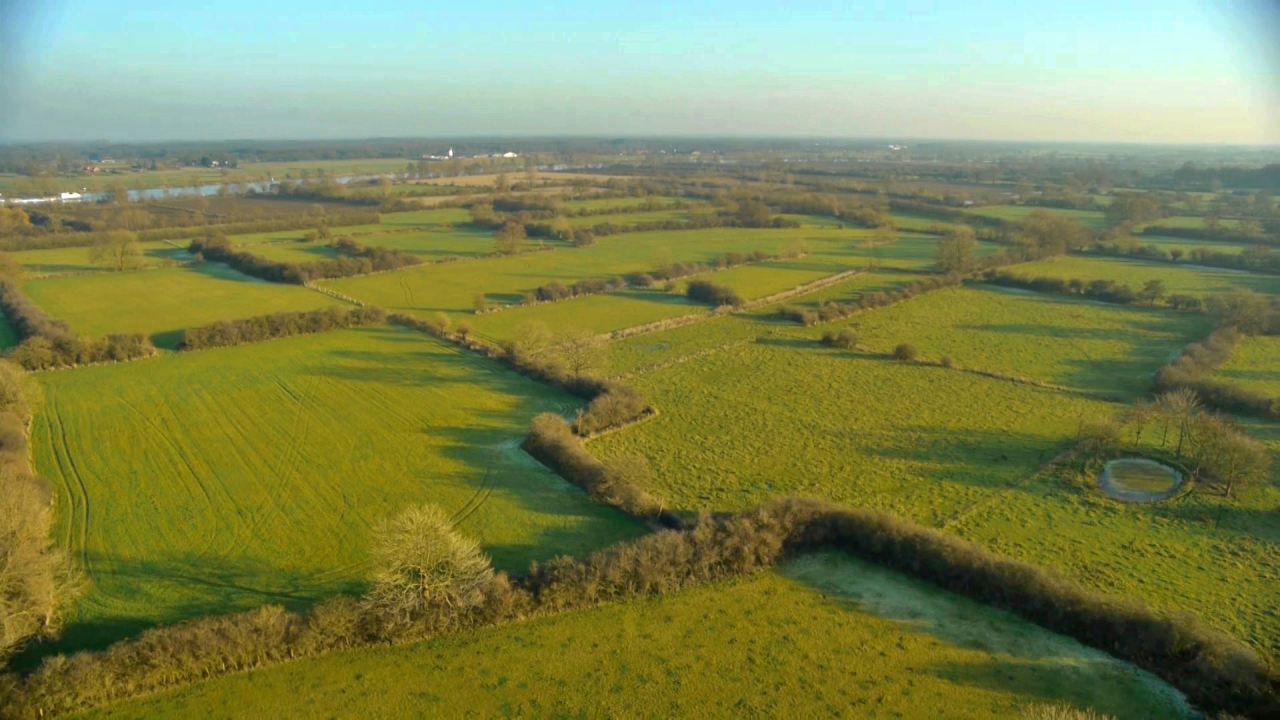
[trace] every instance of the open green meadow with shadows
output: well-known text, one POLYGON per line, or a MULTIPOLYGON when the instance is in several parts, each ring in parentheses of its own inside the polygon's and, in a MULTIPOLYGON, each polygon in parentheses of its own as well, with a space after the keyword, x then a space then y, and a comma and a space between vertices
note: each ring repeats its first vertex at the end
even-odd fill
POLYGON ((1015 717, 1033 703, 1060 703, 1126 717, 1188 718, 1194 716, 1177 693, 1152 676, 1101 653, 1000 612, 839 554, 802 557, 775 571, 675 594, 482 630, 403 647, 351 652, 219 679, 90 713, 89 718, 284 716, 305 718, 464 715, 483 717, 723 717, 766 716, 923 717, 938 718, 1015 717))
POLYGON ((332 298, 299 286, 271 283, 242 274, 220 263, 204 262, 181 267, 111 273, 97 273, 28 280, 23 289, 34 303, 55 319, 66 322, 75 332, 88 336, 134 333, 148 334, 159 347, 174 347, 181 338, 181 330, 215 322, 279 312, 307 311, 342 304, 332 298))
POLYGON ((294 605, 361 588, 366 578, 369 532, 378 522, 416 503, 431 502, 456 515, 460 531, 479 540, 500 569, 523 570, 530 560, 586 552, 642 533, 640 525, 595 502, 517 449, 533 415, 543 411, 571 412, 575 399, 411 330, 374 327, 172 355, 131 363, 39 375, 46 399, 34 425, 35 464, 56 490, 57 540, 87 573, 88 591, 75 605, 61 642, 68 648, 97 644, 151 625, 271 603, 294 605))

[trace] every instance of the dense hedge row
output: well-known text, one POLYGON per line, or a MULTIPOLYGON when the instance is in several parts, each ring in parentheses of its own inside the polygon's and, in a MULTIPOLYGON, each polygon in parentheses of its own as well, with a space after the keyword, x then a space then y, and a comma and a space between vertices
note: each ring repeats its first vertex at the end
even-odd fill
POLYGON ((1273 245, 1280 245, 1280 239, 1265 234, 1257 235, 1239 233, 1227 228, 1212 230, 1205 228, 1191 228, 1165 227, 1157 224, 1146 226, 1140 234, 1148 235, 1189 238, 1224 242, 1249 244, 1254 243, 1273 245))
POLYGON ((814 310, 790 306, 779 306, 777 313, 779 317, 808 326, 845 318, 864 310, 884 307, 907 300, 921 294, 948 287, 957 287, 963 283, 963 276, 956 274, 950 274, 929 277, 895 290, 863 293, 857 301, 843 302, 828 301, 821 304, 814 310))
POLYGON ((393 250, 366 247, 348 238, 339 239, 333 246, 341 252, 347 253, 347 257, 308 263, 285 263, 268 259, 236 248, 226 236, 212 235, 192 240, 189 247, 191 253, 207 259, 225 263, 243 273, 273 282, 296 284, 305 284, 315 280, 345 277, 398 268, 423 263, 420 258, 393 250))
POLYGON ((58 367, 130 360, 153 355, 156 351, 149 338, 139 334, 114 334, 98 339, 87 339, 76 336, 67 325, 49 317, 23 294, 16 284, 9 280, 0 280, 0 308, 21 339, 21 343, 12 351, 11 359, 27 370, 40 370, 58 367))
MULTIPOLYGON (((1142 667, 1171 683, 1201 708, 1263 718, 1280 714, 1280 678, 1246 647, 1186 616, 1165 617, 1139 604, 1096 594, 1034 566, 1003 559, 967 541, 871 511, 839 509, 812 501, 786 500, 735 516, 713 519, 705 516, 684 529, 662 531, 579 559, 563 557, 533 568, 523 579, 496 574, 468 605, 427 604, 405 622, 389 623, 367 604, 343 596, 296 614, 274 605, 231 616, 208 618, 147 632, 102 651, 49 658, 28 679, 0 678, 0 716, 25 719, 69 712, 222 675, 346 648, 417 641, 463 630, 635 598, 660 595, 773 567, 795 554, 830 549, 844 551, 1015 614, 1142 667)), ((557 457, 586 466, 574 470, 593 475, 602 472, 571 450, 557 457)), ((561 443, 574 440, 566 431, 555 430, 561 443)))
POLYGON ((686 294, 689 299, 719 307, 736 307, 745 303, 742 297, 732 288, 714 283, 708 280, 693 280, 687 284, 686 294))
POLYGON ((514 345, 499 347, 471 338, 465 333, 453 330, 439 322, 433 323, 402 314, 392 314, 387 319, 392 323, 411 328, 454 342, 504 364, 523 375, 555 386, 569 393, 589 401, 587 408, 576 420, 575 425, 579 432, 589 435, 634 421, 649 411, 649 405, 640 393, 633 388, 589 374, 574 374, 561 365, 538 356, 531 356, 522 352, 514 345))
POLYGON ((1083 297, 1110 303, 1125 304, 1137 303, 1141 298, 1140 292, 1127 285, 1109 280, 1098 280, 1088 281, 1047 276, 1027 277, 1005 271, 985 273, 981 281, 999 286, 1023 288, 1040 292, 1083 297))
POLYGON ((1191 390, 1206 404, 1225 411, 1280 419, 1280 399, 1266 396, 1224 382, 1211 379, 1212 374, 1229 359, 1235 347, 1245 337, 1233 327, 1225 327, 1217 330, 1203 341, 1190 345, 1172 362, 1159 370, 1156 375, 1156 386, 1162 392, 1184 388, 1191 390))
MULTIPOLYGON (((158 228, 137 231, 140 240, 145 241, 185 239, 198 237, 214 233, 230 235, 288 230, 314 226, 320 223, 334 226, 378 224, 381 216, 375 212, 327 212, 292 215, 282 218, 228 223, 158 228)), ((10 251, 91 246, 103 236, 103 232, 78 232, 74 233, 56 233, 0 238, 0 251, 10 251)))
POLYGON ((663 511, 661 503, 640 487, 623 467, 608 467, 589 453, 564 419, 554 414, 548 413, 537 416, 521 448, 574 484, 582 488, 595 500, 617 508, 632 516, 660 522, 670 527, 679 526, 679 519, 663 511))
POLYGON ((363 307, 347 310, 332 307, 308 312, 277 313, 231 321, 221 321, 202 327, 187 329, 179 346, 180 350, 189 350, 236 345, 281 337, 322 332, 335 329, 382 324, 386 319, 386 313, 378 307, 363 307))

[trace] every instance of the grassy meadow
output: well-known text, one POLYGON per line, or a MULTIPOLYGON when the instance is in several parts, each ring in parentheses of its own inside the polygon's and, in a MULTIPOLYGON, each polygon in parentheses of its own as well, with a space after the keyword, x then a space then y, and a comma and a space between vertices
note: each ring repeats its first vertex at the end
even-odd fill
MULTIPOLYGON (((8 253, 9 257, 18 262, 28 276, 67 273, 98 272, 113 272, 114 270, 92 261, 90 247, 69 247, 35 250, 30 250, 8 253)), ((185 241, 166 242, 162 241, 150 241, 140 243, 142 255, 136 267, 149 268, 177 264, 191 259, 185 248, 185 241)))
POLYGON ((929 717, 934 718, 1015 717, 1033 702, 1058 702, 1124 717, 1191 718, 1190 710, 1174 691, 1155 678, 1100 653, 999 612, 843 556, 828 554, 800 558, 780 570, 662 598, 609 606, 395 648, 351 652, 224 678, 87 714, 100 719, 257 716, 338 717, 473 715, 479 717, 721 717, 768 716, 929 717))
POLYGON ((360 587, 365 578, 369 530, 379 521, 414 503, 430 501, 459 516, 461 530, 481 541, 499 567, 514 570, 560 553, 579 554, 640 533, 640 526, 596 503, 517 449, 532 416, 543 411, 570 412, 576 400, 415 332, 376 326, 39 376, 47 400, 34 428, 37 468, 57 489, 57 539, 87 572, 89 590, 74 608, 64 640, 68 645, 111 639, 142 626, 274 602, 295 604, 360 587))
POLYGON ((1249 391, 1273 398, 1280 398, 1280 337, 1272 336, 1253 336, 1244 338, 1236 347, 1228 361, 1219 369, 1214 378, 1243 388, 1249 391))
POLYGON ((1091 477, 1039 471, 1049 460, 1073 445, 1081 421, 1121 414, 1127 406, 1090 397, 1118 395, 1130 399, 1149 390, 1149 374, 1199 334, 1204 317, 1008 294, 982 288, 940 291, 813 329, 775 321, 766 312, 719 318, 682 328, 632 337, 612 344, 608 367, 648 394, 661 414, 652 420, 590 442, 592 452, 607 457, 642 456, 652 468, 651 489, 672 506, 692 510, 738 510, 781 495, 817 496, 847 505, 874 508, 963 535, 1009 556, 1056 569, 1104 592, 1126 594, 1169 609, 1188 609, 1265 652, 1280 654, 1280 620, 1269 608, 1280 571, 1280 519, 1267 510, 1280 500, 1275 485, 1256 487, 1232 501, 1205 490, 1171 505, 1127 506, 1102 497, 1091 477), (899 342, 914 343, 927 361, 949 352, 958 366, 952 369, 899 363, 882 356, 899 342), (817 335, 843 324, 858 327, 868 353, 819 347, 817 335), (1014 375, 1073 387, 1069 392, 988 378, 967 369, 1014 375), (1132 549, 1125 553, 1101 551, 1099 547, 1132 549))
POLYGON ((972 214, 1012 222, 1017 222, 1038 211, 1067 218, 1093 229, 1100 230, 1106 229, 1109 225, 1103 212, 1091 210, 1081 210, 1023 205, 994 205, 973 208, 968 211, 972 214))
POLYGON ((23 289, 37 305, 53 318, 66 322, 77 333, 93 337, 121 333, 141 333, 152 337, 158 347, 174 347, 181 338, 181 330, 214 322, 278 312, 303 311, 342 304, 328 296, 297 286, 271 283, 244 275, 219 263, 205 262, 182 267, 66 276, 26 281, 23 289))
POLYGON ((1181 265, 1124 258, 1067 256, 1021 264, 1006 268, 1008 272, 1025 277, 1038 277, 1043 276, 1090 281, 1095 280, 1111 280, 1138 289, 1149 280, 1161 279, 1168 294, 1185 294, 1203 297, 1229 292, 1233 289, 1242 288, 1272 294, 1280 292, 1280 276, 1267 275, 1238 270, 1181 265))

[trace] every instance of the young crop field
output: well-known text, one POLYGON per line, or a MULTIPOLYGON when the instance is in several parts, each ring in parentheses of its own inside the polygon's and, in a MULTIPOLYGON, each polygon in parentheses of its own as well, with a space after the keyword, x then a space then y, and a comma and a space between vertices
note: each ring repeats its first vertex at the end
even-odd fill
POLYGON ((1194 715, 1175 692, 1149 674, 1007 615, 843 556, 827 554, 798 559, 780 570, 653 600, 641 600, 396 648, 350 652, 225 678, 87 714, 102 719, 229 716, 360 717, 391 715, 449 715, 461 707, 474 716, 550 717, 812 716, 969 718, 977 716, 1016 717, 1031 703, 1063 703, 1123 717, 1189 718, 1194 715))
POLYGON ((57 538, 88 574, 89 590, 75 606, 63 641, 71 647, 113 639, 143 626, 274 602, 296 604, 361 587, 366 579, 370 530, 380 521, 415 503, 431 501, 456 516, 462 531, 480 541, 500 569, 524 569, 530 560, 585 552, 641 533, 641 526, 596 503, 517 449, 533 415, 545 411, 571 412, 576 400, 413 331, 379 327, 334 332, 40 376, 47 400, 34 428, 36 465, 57 489, 57 538))
POLYGON ((215 322, 276 312, 306 311, 341 303, 327 296, 297 286, 269 283, 244 275, 218 263, 207 262, 182 267, 112 273, 97 273, 32 280, 25 283, 24 289, 34 302, 52 317, 68 323, 73 330, 88 337, 119 333, 139 333, 150 335, 159 347, 174 347, 180 339, 182 330, 215 322))
POLYGON ((1168 294, 1186 294, 1203 297, 1229 292, 1237 287, 1265 293, 1280 293, 1280 277, 1238 270, 1179 265, 1123 258, 1068 256, 1016 265, 1006 269, 1011 273, 1024 277, 1051 277, 1089 281, 1096 280, 1111 280, 1139 290, 1149 280, 1161 280, 1168 294))
POLYGON ((1268 397, 1280 399, 1280 337, 1270 336, 1246 337, 1235 349, 1227 363, 1219 369, 1213 378, 1268 397))
POLYGON ((889 308, 830 324, 830 328, 854 327, 862 348, 888 356, 899 343, 912 343, 926 360, 935 361, 948 355, 957 367, 1020 377, 1126 400, 1151 392, 1153 374, 1184 346, 1203 338, 1212 330, 1212 320, 1205 315, 1172 313, 1165 310, 1101 304, 1067 298, 986 287, 939 290, 889 308))
POLYGON ((1104 213, 1099 211, 1016 205, 995 205, 972 208, 968 211, 973 214, 1013 222, 1019 221, 1036 212, 1042 212, 1067 218, 1091 228, 1099 230, 1106 229, 1109 225, 1104 213))
MULTIPOLYGON (((25 273, 30 276, 115 270, 91 259, 91 247, 68 247, 14 252, 7 255, 22 265, 25 273)), ((135 266, 146 268, 171 265, 190 260, 185 241, 166 242, 162 241, 140 242, 142 256, 135 266)))

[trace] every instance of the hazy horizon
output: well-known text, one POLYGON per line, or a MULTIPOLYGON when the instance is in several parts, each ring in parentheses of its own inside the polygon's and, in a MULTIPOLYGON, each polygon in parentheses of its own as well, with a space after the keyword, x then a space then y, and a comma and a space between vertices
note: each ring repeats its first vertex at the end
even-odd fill
POLYGON ((1069 7, 1031 7, 1010 3, 910 4, 904 8, 819 8, 813 3, 782 10, 749 3, 602 8, 573 1, 531 8, 494 2, 435 8, 405 8, 379 1, 345 13, 296 2, 277 3, 266 16, 260 5, 236 1, 207 9, 145 3, 107 7, 71 0, 41 6, 0 0, 6 21, 0 34, 0 141, 144 141, 508 137, 584 137, 973 140, 995 142, 1205 145, 1280 145, 1280 15, 1274 2, 1239 3, 1231 12, 1205 2, 1079 3, 1069 7))

